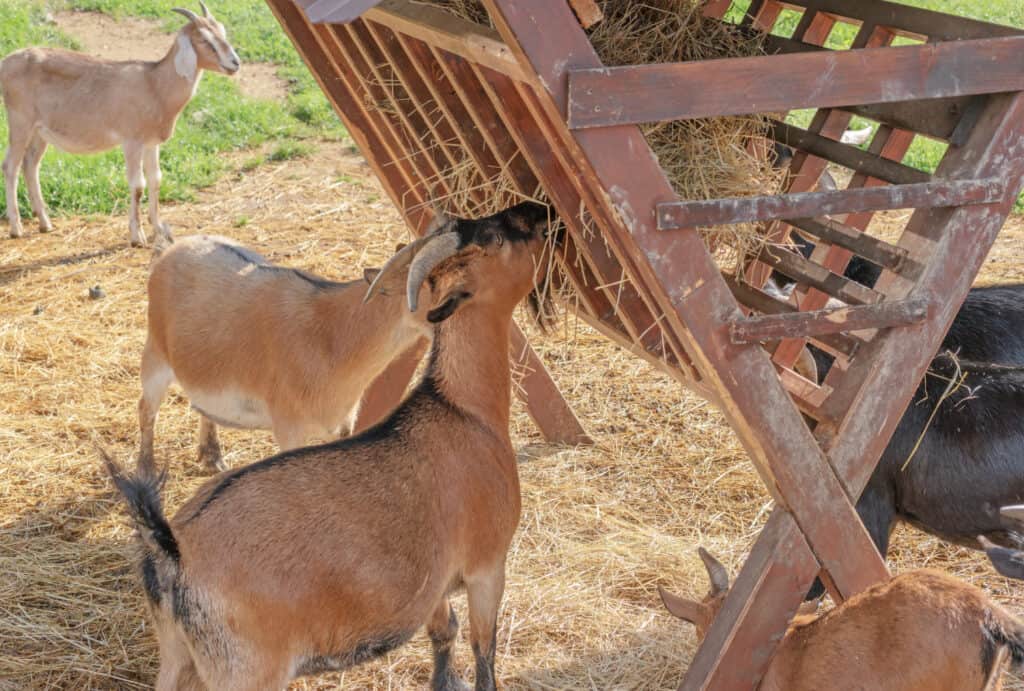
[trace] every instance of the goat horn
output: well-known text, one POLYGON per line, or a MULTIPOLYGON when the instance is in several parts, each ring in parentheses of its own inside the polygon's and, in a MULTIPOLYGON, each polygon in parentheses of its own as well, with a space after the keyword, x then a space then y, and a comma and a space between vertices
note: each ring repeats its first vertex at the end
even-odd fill
POLYGON ((407 281, 407 299, 410 312, 416 312, 418 305, 418 296, 420 288, 430 272, 446 259, 456 254, 459 248, 461 239, 458 233, 449 232, 438 235, 431 236, 428 242, 416 256, 409 270, 407 281))
POLYGON ((191 22, 195 22, 200 18, 192 11, 187 9, 181 8, 172 8, 172 11, 180 14, 186 17, 191 22))
POLYGON ((1011 506, 1003 506, 1000 510, 1001 515, 1005 518, 1024 525, 1024 505, 1013 505, 1011 506))
POLYGON ((364 298, 363 303, 367 302, 379 291, 379 287, 382 283, 382 279, 398 270, 407 268, 417 253, 429 240, 429 236, 417 239, 410 243, 401 247, 384 265, 371 283, 364 298))
POLYGON ((699 547, 698 552, 707 570, 712 587, 712 594, 718 594, 725 591, 729 588, 729 579, 728 572, 722 564, 703 548, 699 547))
POLYGON ((207 18, 208 18, 212 16, 209 10, 205 4, 202 0, 199 0, 199 3, 203 12, 203 16, 207 18))

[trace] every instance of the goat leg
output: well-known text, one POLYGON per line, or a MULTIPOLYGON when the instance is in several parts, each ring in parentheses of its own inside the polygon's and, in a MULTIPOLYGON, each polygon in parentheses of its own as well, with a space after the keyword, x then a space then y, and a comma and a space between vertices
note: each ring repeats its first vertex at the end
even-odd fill
POLYGON ((26 127, 21 127, 17 121, 12 119, 9 123, 9 146, 2 166, 4 175, 7 207, 7 214, 10 226, 10 237, 17 238, 23 234, 17 195, 19 169, 30 140, 26 127))
POLYGON ((458 678, 451 665, 452 650, 458 630, 458 621, 447 597, 444 597, 432 615, 427 627, 428 633, 433 647, 434 667, 431 683, 431 691, 468 691, 468 686, 458 678))
POLYGON ((39 171, 42 158, 46 150, 47 144, 37 133, 32 138, 26 151, 22 164, 25 181, 32 209, 38 219, 40 232, 48 232, 53 229, 42 196, 39 178, 39 171))
POLYGON ((503 594, 505 577, 503 562, 489 572, 466 577, 470 624, 470 636, 476 664, 475 691, 495 691, 496 687, 494 667, 495 663, 496 635, 497 614, 503 594))

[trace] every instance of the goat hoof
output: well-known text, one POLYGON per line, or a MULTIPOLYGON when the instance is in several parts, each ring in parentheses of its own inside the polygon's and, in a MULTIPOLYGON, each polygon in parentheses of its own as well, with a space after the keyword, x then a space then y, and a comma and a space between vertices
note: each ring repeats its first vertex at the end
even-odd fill
POLYGON ((10 238, 21 238, 23 235, 23 230, 19 227, 16 228, 12 227, 10 231, 10 238))
POLYGON ((52 225, 48 222, 44 224, 42 222, 39 227, 39 233, 50 233, 53 229, 52 225))
POLYGON ((226 471, 230 468, 220 455, 213 457, 201 456, 199 459, 200 464, 209 474, 218 474, 226 471))
POLYGON ((130 246, 137 248, 143 248, 147 246, 146 241, 141 239, 130 239, 130 246))

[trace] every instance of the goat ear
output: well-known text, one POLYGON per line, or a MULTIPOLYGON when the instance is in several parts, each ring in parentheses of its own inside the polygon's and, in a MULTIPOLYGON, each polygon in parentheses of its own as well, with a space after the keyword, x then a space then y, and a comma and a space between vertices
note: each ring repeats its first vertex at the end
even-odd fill
POLYGON ((658 591, 662 601, 669 613, 678 618, 698 626, 704 626, 708 617, 708 608, 701 603, 678 596, 658 586, 658 591))
POLYGON ((434 324, 439 323, 449 318, 472 294, 463 290, 455 290, 437 307, 429 311, 426 318, 428 322, 434 324))
POLYGON ((364 280, 367 284, 372 284, 374 279, 380 274, 381 270, 380 268, 364 268, 363 276, 364 280))

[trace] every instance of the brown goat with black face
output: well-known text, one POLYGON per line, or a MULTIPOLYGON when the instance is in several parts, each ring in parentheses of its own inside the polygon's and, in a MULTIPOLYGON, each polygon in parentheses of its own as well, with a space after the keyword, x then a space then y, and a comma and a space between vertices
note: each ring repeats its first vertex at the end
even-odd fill
MULTIPOLYGON (((161 666, 156 689, 265 690, 283 688, 292 677, 346 668, 399 647, 425 624, 435 650, 434 690, 461 688, 449 662, 457 628, 448 597, 464 586, 468 596, 471 641, 476 659, 476 689, 493 689, 496 624, 504 587, 506 554, 520 517, 520 496, 516 460, 508 431, 510 398, 509 337, 513 309, 532 287, 545 250, 546 208, 528 202, 479 221, 451 220, 421 251, 435 257, 417 280, 410 269, 407 302, 414 313, 421 302, 436 329, 429 364, 422 381, 388 419, 363 434, 329 444, 286 452, 210 480, 168 522, 161 511, 158 481, 146 474, 128 478, 108 459, 108 468, 138 527, 143 553, 140 571, 160 642, 161 666)), ((391 261, 382 271, 382 280, 394 269, 391 261)))
MULTIPOLYGON (((886 691, 998 691, 1006 656, 1016 668, 1024 665, 1024 625, 979 589, 938 571, 918 570, 896 576, 853 597, 823 615, 797 615, 780 644, 758 688, 762 691, 820 691, 827 689, 886 691)), ((702 548, 698 551, 709 573, 712 589, 701 602, 685 599, 659 589, 663 602, 671 614, 696 625, 698 638, 703 638, 724 602, 729 589, 728 574, 724 567, 702 548)))

